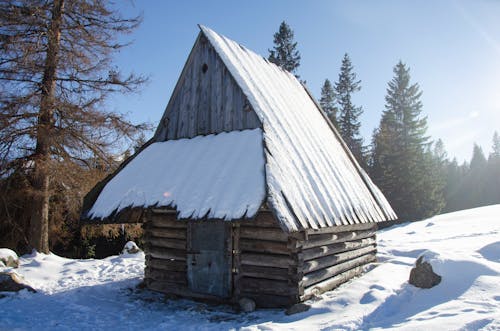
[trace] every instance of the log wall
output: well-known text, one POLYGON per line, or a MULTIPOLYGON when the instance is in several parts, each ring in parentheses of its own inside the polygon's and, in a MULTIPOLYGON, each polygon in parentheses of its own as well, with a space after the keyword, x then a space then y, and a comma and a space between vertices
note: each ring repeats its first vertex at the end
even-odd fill
MULTIPOLYGON (((253 220, 244 220, 232 222, 232 302, 236 301, 243 297, 253 299, 259 307, 284 307, 310 298, 315 295, 332 289, 363 272, 363 266, 376 260, 376 241, 375 237, 376 225, 372 223, 335 227, 289 234, 282 231, 271 212, 261 210, 253 220)), ((149 289, 185 297, 219 300, 219 298, 192 292, 188 289, 187 274, 187 221, 176 221, 174 213, 157 213, 149 211, 145 225, 146 260, 145 283, 149 289)))
POLYGON ((144 225, 144 235, 146 259, 146 265, 144 279, 146 286, 153 290, 165 293, 182 295, 187 289, 187 260, 186 241, 187 223, 178 221, 176 219, 175 213, 165 212, 160 213, 148 211, 144 225))
POLYGON ((301 266, 303 277, 300 283, 301 294, 301 300, 306 300, 315 295, 332 289, 347 281, 363 272, 363 266, 376 260, 376 223, 360 224, 334 227, 317 230, 306 230, 304 240, 299 243, 301 247, 300 255, 302 262, 301 266))
POLYGON ((284 232, 279 226, 271 212, 262 211, 252 220, 238 222, 239 228, 239 243, 240 263, 235 281, 235 297, 245 297, 253 299, 259 307, 279 307, 288 306, 299 301, 302 294, 299 290, 299 281, 303 277, 297 268, 299 255, 298 240, 284 232))

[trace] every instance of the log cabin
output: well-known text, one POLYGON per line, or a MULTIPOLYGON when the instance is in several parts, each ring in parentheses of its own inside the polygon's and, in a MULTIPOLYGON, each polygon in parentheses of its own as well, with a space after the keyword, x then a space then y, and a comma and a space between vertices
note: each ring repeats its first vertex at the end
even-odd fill
POLYGON ((241 45, 201 25, 200 31, 153 137, 132 156, 123 162, 117 170, 95 186, 86 196, 82 213, 82 222, 108 223, 144 222, 146 261, 144 283, 149 289, 176 296, 222 302, 234 302, 244 297, 254 300, 259 307, 286 307, 332 289, 363 272, 367 264, 376 260, 376 223, 395 219, 396 215, 383 195, 360 166, 307 88, 291 74, 241 45))

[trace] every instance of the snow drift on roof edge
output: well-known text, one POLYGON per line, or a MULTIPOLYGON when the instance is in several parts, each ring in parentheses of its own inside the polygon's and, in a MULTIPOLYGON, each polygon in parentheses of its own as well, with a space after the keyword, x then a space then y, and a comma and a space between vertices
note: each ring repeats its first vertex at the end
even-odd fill
POLYGON ((397 217, 383 195, 371 181, 349 157, 311 98, 300 83, 294 76, 237 43, 203 26, 199 27, 208 39, 246 96, 263 124, 267 163, 266 167, 268 202, 275 211, 280 222, 290 231, 338 225, 381 221, 397 217))
POLYGON ((114 177, 103 189, 88 214, 92 218, 103 218, 128 207, 170 206, 177 209, 179 218, 197 218, 237 219, 254 216, 265 199, 264 158, 261 128, 227 133, 153 143, 141 152, 114 177))

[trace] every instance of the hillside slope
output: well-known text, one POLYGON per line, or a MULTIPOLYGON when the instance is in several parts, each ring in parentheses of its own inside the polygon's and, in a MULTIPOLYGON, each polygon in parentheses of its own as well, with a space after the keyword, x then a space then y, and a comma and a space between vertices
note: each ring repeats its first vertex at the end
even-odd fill
POLYGON ((217 330, 232 329, 255 330, 340 330, 394 329, 423 330, 443 329, 450 330, 500 330, 500 204, 442 215, 419 222, 396 226, 379 232, 379 262, 373 265, 368 273, 322 296, 321 300, 309 303, 313 307, 307 312, 287 317, 282 310, 262 310, 247 314, 236 314, 230 307, 206 305, 185 300, 171 301, 158 294, 134 289, 143 276, 144 254, 115 256, 100 260, 72 260, 53 255, 33 254, 21 258, 21 266, 17 271, 40 292, 34 294, 27 292, 5 295, 0 300, 0 330, 58 330, 79 329, 83 330, 113 328, 150 330, 179 328, 183 330, 217 330), (408 284, 408 276, 415 259, 425 252, 443 279, 439 286, 426 290, 418 289, 408 284))

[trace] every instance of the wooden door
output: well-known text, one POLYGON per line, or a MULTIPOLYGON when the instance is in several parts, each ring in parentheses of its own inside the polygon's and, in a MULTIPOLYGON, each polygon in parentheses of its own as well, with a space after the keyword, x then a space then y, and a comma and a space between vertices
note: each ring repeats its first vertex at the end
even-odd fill
POLYGON ((225 298, 231 295, 232 282, 231 276, 232 260, 231 256, 232 248, 232 238, 231 223, 223 221, 198 221, 198 222, 188 222, 188 252, 187 256, 188 280, 188 286, 193 292, 213 295, 225 298))

